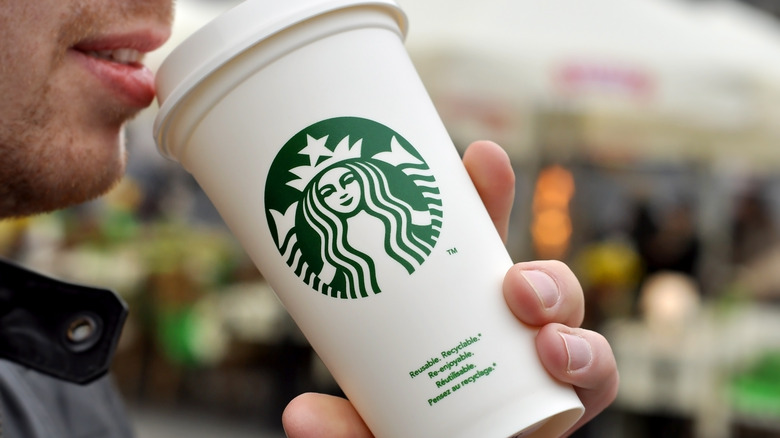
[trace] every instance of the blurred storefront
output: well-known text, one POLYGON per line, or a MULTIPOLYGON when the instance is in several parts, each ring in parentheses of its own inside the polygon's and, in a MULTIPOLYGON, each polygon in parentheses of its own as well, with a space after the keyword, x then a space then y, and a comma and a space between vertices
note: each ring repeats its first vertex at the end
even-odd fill
POLYGON ((780 122, 780 27, 776 19, 734 2, 610 1, 484 2, 461 8, 448 8, 433 0, 408 5, 411 18, 419 18, 409 35, 409 48, 452 136, 461 148, 474 138, 492 138, 506 146, 518 173, 518 196, 509 248, 516 260, 555 257, 571 264, 584 286, 587 303, 586 325, 603 332, 613 345, 621 375, 621 387, 617 403, 581 435, 598 436, 731 437, 780 436, 777 357, 780 350, 778 287, 777 227, 780 223, 780 122), (489 30, 472 25, 475 20, 491 21, 489 30))

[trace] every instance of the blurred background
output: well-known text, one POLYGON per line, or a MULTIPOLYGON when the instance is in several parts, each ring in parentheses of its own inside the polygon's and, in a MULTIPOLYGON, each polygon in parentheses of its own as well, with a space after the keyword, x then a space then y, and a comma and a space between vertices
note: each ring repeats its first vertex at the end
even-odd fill
MULTIPOLYGON (((586 327, 600 331, 611 341, 621 374, 621 389, 614 405, 576 435, 580 437, 687 437, 710 438, 780 436, 780 245, 780 2, 773 0, 446 0, 401 0, 411 24, 406 44, 410 53, 456 145, 461 151, 474 139, 494 139, 508 151, 517 174, 517 193, 508 248, 515 261, 552 257, 569 263, 583 284, 587 302, 586 327)), ((114 376, 134 416, 140 437, 282 437, 279 415, 289 399, 310 390, 339 394, 339 390, 189 174, 157 153, 151 134, 156 105, 128 125, 129 173, 106 198, 68 210, 23 220, 0 222, 0 254, 54 276, 116 289, 132 307, 114 365, 114 376)), ((238 2, 230 0, 178 0, 174 38, 148 61, 153 69, 184 37, 238 2)))

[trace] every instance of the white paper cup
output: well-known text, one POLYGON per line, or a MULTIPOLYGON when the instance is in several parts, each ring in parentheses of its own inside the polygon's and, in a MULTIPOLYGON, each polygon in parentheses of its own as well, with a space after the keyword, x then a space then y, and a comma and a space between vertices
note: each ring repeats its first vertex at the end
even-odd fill
POLYGON ((571 388, 553 381, 541 365, 534 346, 534 331, 520 324, 508 309, 501 292, 502 279, 512 263, 404 48, 405 17, 393 0, 254 0, 243 3, 201 29, 172 52, 158 73, 158 94, 161 105, 154 132, 162 154, 176 160, 195 177, 377 438, 559 436, 580 417, 584 409, 571 388))

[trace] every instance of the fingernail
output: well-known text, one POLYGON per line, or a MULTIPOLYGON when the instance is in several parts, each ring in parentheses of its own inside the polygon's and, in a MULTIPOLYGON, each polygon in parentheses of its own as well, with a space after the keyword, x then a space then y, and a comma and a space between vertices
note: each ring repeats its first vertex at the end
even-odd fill
POLYGON ((579 370, 584 368, 591 364, 593 358, 590 344, 583 338, 579 336, 567 333, 559 332, 564 342, 568 355, 568 371, 570 372, 579 370))
POLYGON ((558 301, 560 296, 558 287, 554 280, 548 275, 545 272, 537 270, 528 270, 526 271, 521 271, 521 273, 526 280, 532 287, 545 309, 548 309, 554 306, 558 301))

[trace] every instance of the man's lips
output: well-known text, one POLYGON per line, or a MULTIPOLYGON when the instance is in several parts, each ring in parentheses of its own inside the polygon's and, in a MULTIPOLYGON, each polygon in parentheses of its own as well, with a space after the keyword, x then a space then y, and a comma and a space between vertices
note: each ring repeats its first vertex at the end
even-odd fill
POLYGON ((147 32, 141 34, 110 36, 89 39, 78 43, 69 50, 69 55, 75 56, 88 71, 99 80, 102 86, 110 90, 124 103, 132 107, 141 108, 149 106, 155 97, 154 76, 152 72, 142 64, 143 54, 161 46, 167 38, 167 34, 147 32))
POLYGON ((155 95, 153 73, 140 63, 122 63, 94 56, 86 52, 71 50, 86 69, 99 80, 103 86, 110 89, 125 103, 134 107, 143 108, 151 104, 155 95))

